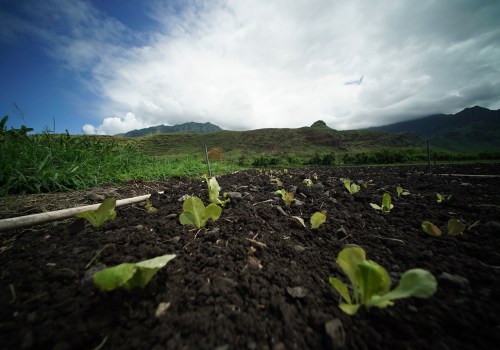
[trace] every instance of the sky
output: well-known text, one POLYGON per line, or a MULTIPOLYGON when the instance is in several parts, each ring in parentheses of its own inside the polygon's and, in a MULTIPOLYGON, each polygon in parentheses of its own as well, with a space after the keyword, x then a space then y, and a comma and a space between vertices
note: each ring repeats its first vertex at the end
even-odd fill
POLYGON ((37 132, 44 130, 68 131, 72 134, 115 134, 161 124, 174 125, 189 122, 210 122, 228 130, 245 130, 263 128, 294 128, 308 126, 320 119, 339 131, 387 124, 437 113, 450 114, 477 105, 492 109, 500 109, 500 1, 494 0, 272 0, 231 0, 195 1, 149 0, 0 0, 0 115, 9 115, 8 127, 30 126, 37 132))

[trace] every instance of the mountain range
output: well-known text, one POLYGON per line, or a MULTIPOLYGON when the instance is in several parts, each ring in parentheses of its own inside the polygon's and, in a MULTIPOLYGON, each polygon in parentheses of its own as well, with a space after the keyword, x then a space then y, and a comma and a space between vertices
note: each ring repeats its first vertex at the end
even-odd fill
POLYGON ((172 126, 161 125, 128 132, 117 136, 122 136, 136 138, 138 143, 151 153, 160 154, 167 152, 175 154, 201 147, 207 143, 223 147, 226 151, 246 149, 256 151, 265 151, 278 152, 286 148, 291 152, 302 153, 308 150, 346 152, 384 147, 424 147, 427 139, 433 148, 456 152, 465 152, 500 151, 500 110, 492 110, 476 106, 461 111, 455 114, 436 114, 412 120, 361 130, 338 131, 330 128, 322 121, 317 121, 309 127, 293 129, 280 128, 239 131, 224 130, 214 124, 193 122, 172 126))
POLYGON ((409 132, 414 134, 425 140, 429 140, 434 146, 451 151, 466 152, 473 152, 491 150, 497 151, 500 150, 500 110, 491 110, 479 106, 475 106, 463 110, 455 114, 438 114, 416 119, 367 129, 373 131, 382 131, 394 133, 409 132))
POLYGON ((220 131, 224 130, 218 126, 208 122, 204 123, 190 122, 172 126, 160 125, 146 128, 133 130, 126 133, 118 134, 114 136, 139 137, 157 134, 166 133, 183 133, 202 134, 220 131))

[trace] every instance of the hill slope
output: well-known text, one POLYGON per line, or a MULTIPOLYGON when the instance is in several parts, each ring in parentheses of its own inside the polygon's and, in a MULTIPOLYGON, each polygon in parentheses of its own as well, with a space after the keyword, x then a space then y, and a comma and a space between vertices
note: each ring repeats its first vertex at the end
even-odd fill
POLYGON ((142 129, 138 129, 127 132, 127 133, 115 135, 115 136, 136 137, 165 133, 185 133, 202 134, 220 131, 224 130, 219 127, 219 126, 209 123, 210 122, 204 123, 190 122, 172 126, 160 125, 142 129))
POLYGON ((411 132, 417 135, 423 139, 429 139, 432 144, 441 148, 452 151, 467 152, 490 151, 500 151, 500 110, 491 110, 478 106, 467 108, 462 111, 452 115, 440 114, 430 116, 414 120, 366 129, 390 132, 411 132))
POLYGON ((337 131, 317 122, 311 127, 304 127, 295 129, 275 128, 244 131, 230 131, 226 130, 207 134, 158 134, 132 139, 137 146, 145 152, 152 155, 165 155, 198 154, 204 150, 205 144, 208 148, 215 147, 220 147, 226 155, 234 156, 259 154, 263 153, 272 155, 295 154, 300 156, 305 155, 311 155, 315 152, 340 152, 368 150, 384 147, 423 147, 423 142, 417 135, 405 133, 395 134, 378 131, 337 131))

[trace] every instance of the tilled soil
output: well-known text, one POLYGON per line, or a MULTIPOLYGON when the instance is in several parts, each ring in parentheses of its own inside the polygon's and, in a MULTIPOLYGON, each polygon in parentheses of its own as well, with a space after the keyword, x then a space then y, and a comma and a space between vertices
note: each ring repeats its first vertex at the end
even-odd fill
MULTIPOLYGON (((0 343, 2 349, 309 349, 333 348, 362 349, 497 349, 500 342, 500 178, 428 175, 423 167, 378 167, 374 168, 326 168, 283 171, 246 171, 216 178, 224 191, 240 192, 242 198, 235 198, 225 207, 219 220, 200 230, 181 225, 178 217, 182 210, 181 196, 188 194, 200 197, 208 205, 207 185, 202 181, 171 180, 165 183, 163 194, 152 194, 151 201, 158 213, 149 214, 141 204, 117 209, 117 219, 96 229, 75 219, 28 229, 0 233, 0 343), (388 269, 395 285, 404 271, 417 267, 431 271, 438 280, 438 292, 429 299, 406 298, 385 309, 364 309, 350 317, 338 308, 339 296, 328 282, 329 275, 346 280, 336 263, 337 253, 347 244, 357 244, 366 251, 368 257, 388 269), (102 292, 91 282, 92 273, 105 267, 127 262, 135 262, 170 253, 178 255, 155 275, 144 290, 102 292), (460 219, 467 227, 463 235, 446 236, 446 223, 451 218, 460 219), (348 193, 339 178, 368 182, 369 186, 353 196, 348 193), (395 207, 390 213, 382 213, 370 207, 370 203, 380 204, 384 192, 390 193, 395 207), (289 208, 273 193, 280 188, 295 192, 295 198, 302 202, 289 208), (315 211, 327 210, 327 221, 317 230, 310 230, 309 218, 315 211), (420 223, 430 220, 444 231, 442 237, 432 237, 422 231, 420 223), (399 184, 411 194, 397 198, 396 188, 399 184), (436 193, 453 196, 441 204, 436 202, 436 193), (293 216, 302 216, 308 228, 304 228, 293 216), (309 177, 315 184, 310 188, 302 182, 309 177), (283 185, 279 187, 272 178, 279 178, 283 185)), ((474 165, 436 168, 434 173, 479 174, 500 174, 499 165, 474 165)))

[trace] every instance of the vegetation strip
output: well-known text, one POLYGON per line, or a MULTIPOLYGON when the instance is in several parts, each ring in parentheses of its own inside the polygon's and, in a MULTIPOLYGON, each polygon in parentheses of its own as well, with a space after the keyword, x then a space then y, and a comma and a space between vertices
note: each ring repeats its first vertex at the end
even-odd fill
MULTIPOLYGON (((16 229, 28 227, 69 218, 78 213, 79 213, 91 210, 96 210, 101 204, 95 204, 80 207, 64 209, 50 212, 41 213, 18 217, 11 218, 0 220, 0 232, 16 229)), ((150 197, 150 194, 145 195, 119 200, 116 203, 116 207, 137 203, 144 201, 150 197)))

